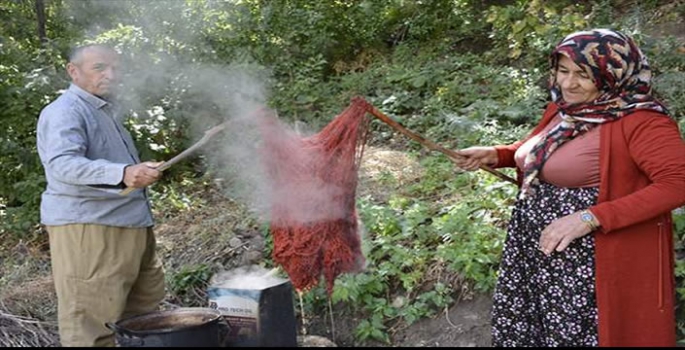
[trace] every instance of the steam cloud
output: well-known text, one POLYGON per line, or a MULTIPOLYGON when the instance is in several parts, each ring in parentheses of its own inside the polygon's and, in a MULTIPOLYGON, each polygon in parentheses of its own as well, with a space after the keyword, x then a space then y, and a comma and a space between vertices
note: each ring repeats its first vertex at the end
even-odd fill
MULTIPOLYGON (((251 62, 249 57, 223 64, 202 62, 198 51, 211 58, 213 50, 199 34, 197 19, 198 14, 189 14, 184 1, 92 0, 87 2, 69 1, 68 16, 76 22, 90 24, 85 33, 87 38, 117 37, 116 48, 122 55, 122 88, 119 97, 139 120, 141 125, 154 125, 154 118, 162 120, 173 114, 186 116, 191 130, 186 130, 193 140, 198 140, 205 131, 225 121, 229 122, 227 128, 200 152, 206 156, 212 170, 223 179, 227 197, 240 198, 261 220, 268 220, 269 204, 273 200, 286 201, 299 210, 294 210, 301 222, 340 218, 344 215, 322 205, 312 209, 311 203, 322 203, 342 190, 333 184, 319 183, 294 184, 288 188, 272 188, 259 157, 258 150, 262 140, 253 113, 266 105, 269 93, 267 88, 271 76, 267 68, 251 62), (139 15, 132 18, 127 15, 134 7, 139 15), (163 49, 158 47, 160 42, 164 45, 163 49)), ((273 134, 269 137, 284 137, 303 136, 306 131, 300 124, 293 128, 281 122, 282 133, 273 134)), ((230 3, 217 3, 208 2, 207 6, 231 6, 230 3)), ((293 154, 293 161, 304 161, 297 158, 304 156, 293 154)), ((161 122, 157 128, 169 127, 161 122)))
POLYGON ((210 280, 210 285, 222 288, 233 289, 240 289, 261 290, 284 283, 286 279, 275 276, 274 271, 255 265, 250 265, 252 266, 241 267, 231 270, 220 272, 212 276, 210 280))

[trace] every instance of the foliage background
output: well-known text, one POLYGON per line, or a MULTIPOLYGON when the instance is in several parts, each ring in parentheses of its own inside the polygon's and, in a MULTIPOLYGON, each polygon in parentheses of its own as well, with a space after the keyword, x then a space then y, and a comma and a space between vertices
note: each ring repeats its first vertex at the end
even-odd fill
MULTIPOLYGON (((41 109, 69 84, 64 69, 69 48, 77 43, 107 42, 121 50, 130 84, 124 96, 131 102, 128 123, 144 159, 168 159, 188 147, 207 126, 215 124, 222 113, 234 113, 240 103, 225 97, 232 93, 260 97, 286 120, 317 131, 348 104, 351 96, 360 95, 409 128, 449 148, 511 142, 524 134, 535 122, 546 102, 547 53, 561 37, 573 31, 595 27, 611 27, 633 34, 650 59, 655 75, 655 92, 665 101, 685 132, 685 4, 681 1, 546 1, 530 0, 479 1, 467 0, 424 1, 388 0, 283 1, 137 0, 7 0, 0 3, 0 228, 3 243, 0 257, 7 269, 22 263, 11 259, 10 249, 18 242, 46 243, 38 222, 38 206, 45 181, 35 144, 35 125, 41 109)), ((390 342, 393 325, 431 316, 466 293, 492 291, 514 189, 496 179, 472 173, 459 173, 444 157, 428 154, 418 145, 396 137, 382 124, 374 121, 372 144, 399 150, 418 161, 426 173, 410 186, 402 186, 383 197, 367 196, 359 199, 359 208, 367 233, 365 250, 371 267, 362 274, 340 278, 332 302, 368 316, 357 326, 357 339, 390 342)), ((212 162, 210 157, 196 157, 169 170, 162 183, 152 189, 156 211, 173 216, 202 201, 182 190, 240 170, 229 164, 212 162)), ((207 281, 209 266, 170 268, 173 293, 181 293, 207 281)), ((685 277, 685 212, 675 210, 678 286, 685 277)), ((314 313, 327 306, 322 289, 306 295, 302 307, 314 313)), ((679 288, 679 337, 685 333, 685 288, 679 288)), ((17 277, 2 270, 0 286, 15 282, 17 277)), ((384 180, 391 185, 398 180, 388 173, 384 180)))

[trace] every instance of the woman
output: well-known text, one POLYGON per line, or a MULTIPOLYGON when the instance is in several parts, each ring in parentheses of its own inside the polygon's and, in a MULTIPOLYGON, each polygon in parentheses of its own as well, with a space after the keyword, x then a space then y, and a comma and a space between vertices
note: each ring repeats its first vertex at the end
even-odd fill
POLYGON ((671 211, 685 203, 685 145, 675 122, 668 117, 666 108, 651 93, 651 75, 647 60, 631 38, 617 31, 599 29, 574 33, 563 39, 550 55, 551 70, 550 87, 552 97, 538 126, 523 140, 507 146, 473 147, 457 151, 463 158, 456 164, 467 170, 475 170, 481 165, 496 167, 516 167, 521 188, 509 226, 494 297, 492 321, 494 346, 675 346, 675 320, 674 257, 671 211))

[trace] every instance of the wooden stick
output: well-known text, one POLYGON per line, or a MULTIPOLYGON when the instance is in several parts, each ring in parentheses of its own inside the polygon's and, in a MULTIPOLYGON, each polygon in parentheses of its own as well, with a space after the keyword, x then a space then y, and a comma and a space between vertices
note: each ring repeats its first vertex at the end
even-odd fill
MULTIPOLYGON (((167 169, 173 165, 177 163, 186 158, 198 149, 205 145, 208 141, 225 128, 228 122, 225 122, 212 128, 205 132, 204 136, 198 141, 190 147, 174 157, 168 161, 165 162, 155 169, 161 172, 167 169)), ((121 191, 119 195, 126 195, 138 188, 134 187, 130 187, 121 191)))
MULTIPOLYGON (((448 156, 450 160, 456 163, 456 160, 464 157, 451 150, 445 148, 407 129, 399 123, 393 120, 381 112, 372 105, 367 102, 368 108, 368 112, 390 126, 414 140, 420 143, 431 150, 440 152, 448 156)), ((488 172, 498 177, 503 180, 508 181, 512 183, 517 184, 516 180, 502 173, 497 171, 486 165, 480 165, 479 168, 488 172)))

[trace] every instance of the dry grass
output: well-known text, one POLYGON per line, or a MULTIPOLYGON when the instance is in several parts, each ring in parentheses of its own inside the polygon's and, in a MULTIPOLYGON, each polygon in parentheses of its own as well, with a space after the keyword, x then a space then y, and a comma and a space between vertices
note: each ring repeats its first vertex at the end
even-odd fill
POLYGON ((0 346, 5 347, 57 347, 59 344, 57 333, 57 326, 55 322, 48 322, 4 313, 0 312, 0 346))
POLYGON ((250 214, 245 206, 222 195, 219 187, 206 188, 202 194, 204 204, 199 204, 191 209, 180 213, 159 223, 155 230, 158 242, 158 251, 168 272, 179 269, 185 266, 209 265, 221 269, 228 269, 257 262, 263 258, 262 252, 265 245, 264 238, 259 228, 259 224, 250 214))
POLYGON ((21 316, 31 318, 37 318, 44 321, 52 320, 56 318, 56 296, 53 281, 51 275, 39 276, 5 287, 0 294, 0 306, 2 306, 2 311, 21 316))
POLYGON ((59 346, 56 318, 56 297, 52 280, 48 274, 26 281, 17 281, 12 284, 5 286, 0 294, 0 346, 24 347, 38 347, 59 346))
MULTIPOLYGON (((367 146, 362 161, 360 169, 360 181, 358 189, 358 198, 370 196, 374 202, 385 203, 390 195, 399 193, 411 197, 411 194, 406 193, 409 186, 418 183, 425 174, 425 169, 418 160, 412 157, 405 151, 399 151, 376 147, 367 146)), ((433 198, 423 198, 423 200, 430 200, 436 203, 456 203, 460 198, 460 194, 456 192, 436 193, 433 198)), ((462 171, 454 165, 454 175, 462 171)), ((425 149, 425 154, 432 153, 425 149)), ((490 176, 488 173, 482 176, 490 176)))
POLYGON ((371 146, 366 146, 360 168, 360 181, 358 189, 358 195, 362 197, 369 195, 376 200, 383 202, 389 193, 398 188, 404 187, 417 181, 422 175, 423 170, 416 160, 412 159, 406 152, 385 149, 371 146))

